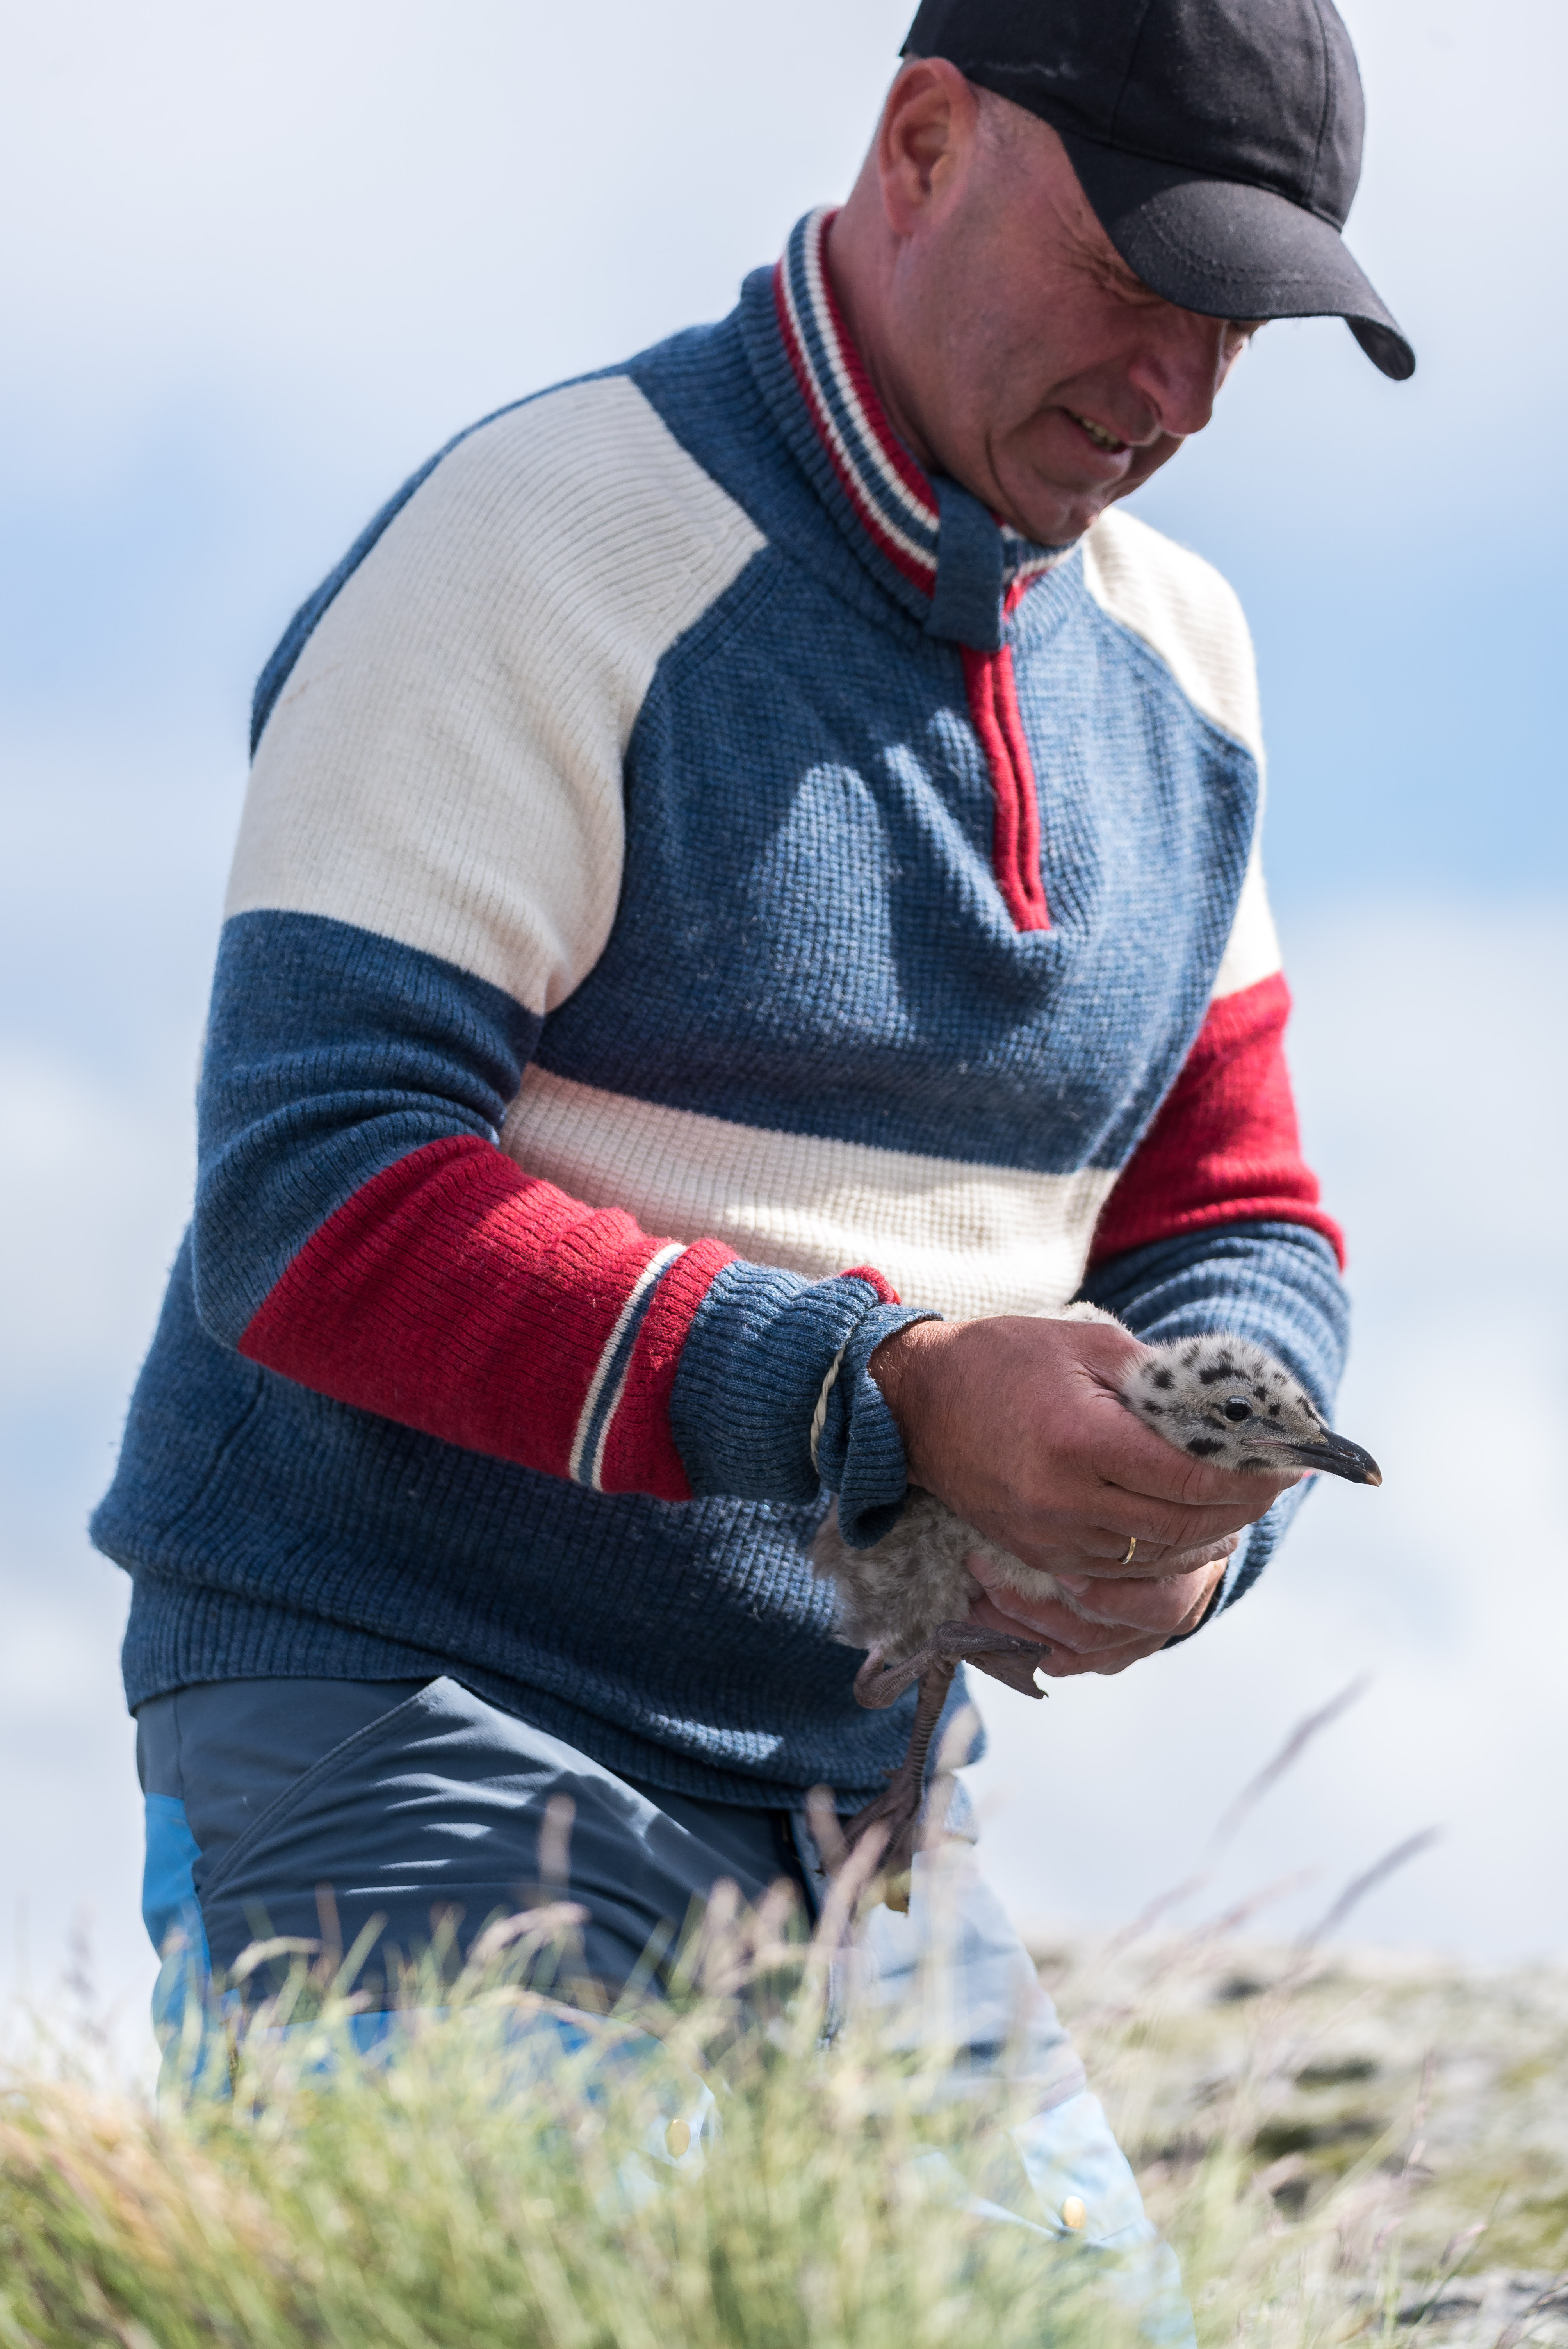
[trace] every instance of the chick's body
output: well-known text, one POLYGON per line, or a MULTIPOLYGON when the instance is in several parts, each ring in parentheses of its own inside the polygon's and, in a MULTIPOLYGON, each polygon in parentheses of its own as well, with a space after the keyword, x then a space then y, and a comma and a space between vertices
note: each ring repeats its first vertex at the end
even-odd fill
POLYGON ((877 1651, 885 1665, 901 1663, 928 1645, 938 1626, 964 1616, 979 1589, 965 1561, 977 1552, 994 1563, 1006 1585, 1032 1599, 1057 1598, 1069 1604, 1053 1575, 1029 1567, 980 1534, 930 1492, 913 1490, 897 1527, 872 1548, 855 1552, 843 1543, 833 1516, 813 1550, 817 1571, 830 1575, 836 1587, 835 1635, 846 1645, 877 1651))
MULTIPOLYGON (((849 1843, 880 1820, 890 1828, 889 1868, 909 1866, 930 1737, 958 1662, 967 1661, 1027 1695, 1041 1694, 1034 1676, 1049 1646, 979 1630, 966 1622, 970 1601, 981 1594, 966 1563, 976 1553, 990 1560, 1004 1585, 1032 1601, 1050 1599, 1078 1612, 1053 1575, 1027 1565, 975 1530, 934 1495, 915 1488, 893 1530, 867 1549, 849 1547, 831 1511, 813 1547, 813 1564, 836 1588, 836 1635, 846 1644, 871 1651, 854 1683, 857 1702, 880 1709, 918 1680, 921 1692, 910 1749, 887 1791, 849 1822, 849 1843)), ((1279 1475, 1314 1468, 1367 1485, 1382 1481, 1371 1455, 1332 1433, 1301 1382, 1262 1348, 1247 1339, 1222 1333, 1167 1341, 1139 1352, 1121 1380, 1120 1400, 1150 1430, 1191 1458, 1234 1474, 1279 1475)), ((1057 1318, 1114 1322, 1113 1317, 1089 1306, 1074 1306, 1057 1318)))
MULTIPOLYGON (((927 1646, 939 1626, 963 1617, 979 1590, 965 1561, 976 1552, 993 1563, 1006 1586, 1032 1599, 1054 1599, 1072 1606, 1053 1575, 1027 1565, 975 1530, 933 1494, 913 1486, 899 1523, 871 1548, 852 1549, 842 1540, 834 1506, 812 1547, 815 1569, 833 1580, 836 1591, 835 1635, 847 1645, 872 1650, 888 1665, 901 1663, 927 1646)), ((1049 1318, 1122 1326, 1114 1316, 1088 1304, 1076 1304, 1049 1318)), ((1012 1670, 997 1673, 1016 1686, 1026 1685, 1012 1670)), ((1031 1661, 1027 1686, 1033 1691, 1031 1661)))

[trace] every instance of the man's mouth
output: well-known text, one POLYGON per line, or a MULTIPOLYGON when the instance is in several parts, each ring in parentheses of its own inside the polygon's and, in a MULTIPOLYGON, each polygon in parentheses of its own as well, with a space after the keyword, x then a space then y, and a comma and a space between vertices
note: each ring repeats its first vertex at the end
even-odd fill
POLYGON ((1069 411, 1074 420, 1098 447, 1110 452, 1122 452, 1129 444, 1087 417, 1069 411))

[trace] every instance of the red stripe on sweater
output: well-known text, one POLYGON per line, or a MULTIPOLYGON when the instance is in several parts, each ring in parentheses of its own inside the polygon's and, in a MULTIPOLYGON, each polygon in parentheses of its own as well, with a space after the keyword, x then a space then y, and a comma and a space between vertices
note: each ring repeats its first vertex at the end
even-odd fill
MULTIPOLYGON (((638 1481, 657 1430, 665 1426, 682 1347, 695 1314, 718 1270, 732 1258, 732 1252, 714 1239, 695 1243, 661 1279, 639 1334, 623 1398, 603 1447, 602 1487, 606 1492, 642 1490, 662 1499, 676 1500, 690 1497, 683 1475, 681 1490, 668 1490, 638 1481)), ((865 1281, 882 1304, 899 1304, 898 1292, 877 1268, 860 1265, 839 1277, 865 1281)))
POLYGON ((838 1277, 863 1281, 872 1288, 882 1304, 897 1306, 902 1301, 898 1292, 877 1268, 868 1266, 856 1266, 847 1269, 838 1277))
POLYGON ((827 240, 838 214, 836 210, 826 214, 821 224, 821 278, 831 336, 839 358, 861 408, 867 430, 877 444, 885 462, 896 472, 915 499, 934 515, 936 512, 936 497, 930 479, 894 432, 840 306, 828 264, 827 240))
POLYGON ((1036 779, 1018 707, 1011 648, 1006 646, 992 653, 961 647, 972 720, 987 761, 995 797, 993 862, 997 885, 1018 931, 1047 930, 1051 926, 1041 871, 1041 847, 1036 779))
POLYGON ((1097 1225, 1089 1262, 1206 1226, 1253 1219, 1296 1222, 1329 1238, 1343 1266, 1346 1255, 1340 1227, 1319 1208, 1319 1183, 1302 1159, 1298 1123, 1283 1044, 1291 996, 1283 976, 1277 974, 1214 1003, 1166 1101, 1109 1195, 1097 1225))
MULTIPOLYGON (((829 418, 821 401, 807 353, 801 347, 789 315, 784 283, 784 262, 775 266, 774 288, 776 310, 787 355, 823 449, 864 527, 903 576, 928 596, 934 593, 935 565, 918 562, 890 535, 873 502, 868 498, 852 469, 845 461, 835 444, 829 418)), ((876 402, 869 382, 865 382, 861 396, 876 402)), ((868 422, 874 432, 875 421, 868 409, 868 422)))
MULTIPOLYGON (((602 1353, 640 1272, 661 1245, 622 1210, 594 1210, 523 1172, 478 1136, 435 1142, 383 1169, 323 1223, 288 1267, 246 1329, 239 1350, 251 1359, 315 1391, 459 1445, 554 1475, 565 1475, 581 1409, 602 1353)), ((637 1433, 617 1446, 621 1487, 686 1498, 690 1490, 667 1426, 667 1412, 644 1402, 636 1355, 619 1413, 637 1433)), ((700 1283, 695 1267, 679 1291, 684 1310, 664 1310, 655 1381, 713 1275, 731 1252, 706 1243, 700 1283)))

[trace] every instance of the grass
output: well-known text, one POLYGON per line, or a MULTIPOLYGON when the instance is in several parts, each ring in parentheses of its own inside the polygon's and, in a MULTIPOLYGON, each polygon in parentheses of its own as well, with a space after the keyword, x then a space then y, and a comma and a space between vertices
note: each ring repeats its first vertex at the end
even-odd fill
POLYGON ((832 1986, 830 1942, 793 1938, 783 1903, 748 1916, 720 1909, 686 1947, 654 2042, 635 1998, 601 2015, 564 2009, 537 1985, 560 1953, 561 1910, 540 1912, 511 1950, 484 1951, 454 1985, 438 1962, 405 1983, 395 2062, 359 2055, 352 2043, 356 2001, 300 1965, 211 2061, 194 2028, 184 2053, 196 2093, 141 2101, 55 2064, 13 2073, 0 2101, 0 2340, 10 2349, 81 2343, 178 2349, 211 2344, 549 2344, 549 2349, 862 2343, 874 2349, 972 2343, 981 2323, 997 2345, 1129 2338, 1128 2322, 1076 2246, 979 2220, 953 2194, 954 2165, 972 2190, 1007 2191, 1020 2168, 1005 2134, 944 2092, 944 2065, 895 2054, 869 2023, 820 2045, 832 1986))
MULTIPOLYGON (((0 2077, 0 2349, 118 2344, 118 2349, 830 2349, 1118 2348, 1130 2326, 1100 2263, 1071 2240, 986 2222, 965 2206, 975 2193, 1024 2205, 1006 2115, 944 2094, 941 2056, 912 2060, 864 2017, 823 2038, 833 1992, 830 1932, 804 1943, 781 1902, 748 1916, 719 1904, 684 1947, 669 2001, 566 2018, 556 1998, 571 1918, 549 1909, 481 1951, 455 1983, 434 1968, 404 1982, 395 2061, 356 2052, 354 1994, 298 1961, 245 2032, 184 2051, 197 2092, 151 2096, 106 2079, 89 2054, 36 2033, 0 2077)), ((1286 2349, 1352 2340, 1438 2340, 1465 2276, 1501 2261, 1554 2272, 1568 2265, 1568 2161, 1560 2111, 1568 1992, 1547 1974, 1479 1986, 1458 1975, 1241 1946, 1223 1932, 1038 1953, 1161 2222, 1181 2256, 1202 2343, 1286 2349)))
POLYGON ((1493 2349, 1505 2326, 1466 2332, 1483 2275, 1531 2271, 1539 2287, 1568 2270, 1568 2120, 1561 2088, 1568 2071, 1568 1979, 1549 1971, 1489 1981, 1413 1956, 1252 1945, 1202 1935, 1131 1950, 1038 1951, 1043 1972, 1075 2025, 1154 2216, 1179 2249, 1203 2342, 1289 2345, 1364 2339, 1424 2342, 1449 2336, 1443 2310, 1480 2349, 1493 2349), (1519 2048, 1537 2050, 1527 2090, 1519 2084, 1519 2048))

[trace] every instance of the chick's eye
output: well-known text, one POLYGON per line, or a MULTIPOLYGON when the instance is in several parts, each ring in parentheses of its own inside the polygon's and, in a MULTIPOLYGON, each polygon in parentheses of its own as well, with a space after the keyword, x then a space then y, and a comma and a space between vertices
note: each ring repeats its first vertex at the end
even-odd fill
POLYGON ((1246 1401, 1239 1397, 1231 1397, 1223 1406, 1224 1417, 1233 1423, 1240 1423, 1252 1416, 1252 1407, 1246 1401))

